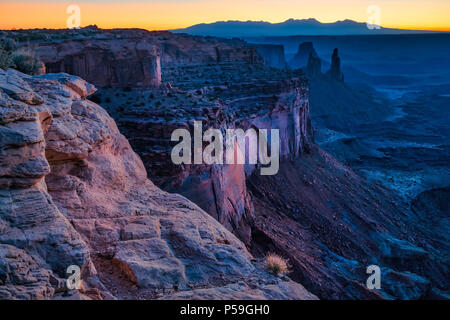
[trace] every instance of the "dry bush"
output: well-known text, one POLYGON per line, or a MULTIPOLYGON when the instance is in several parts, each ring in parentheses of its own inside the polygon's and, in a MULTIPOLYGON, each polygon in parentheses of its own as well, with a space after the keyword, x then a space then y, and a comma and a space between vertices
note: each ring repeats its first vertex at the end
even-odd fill
POLYGON ((44 65, 39 59, 34 52, 28 49, 20 49, 13 52, 12 57, 16 69, 24 73, 32 75, 42 74, 44 69, 44 65))
POLYGON ((266 257, 266 261, 268 270, 273 274, 275 275, 282 274, 286 274, 290 272, 290 267, 287 259, 285 259, 274 253, 269 253, 266 257))

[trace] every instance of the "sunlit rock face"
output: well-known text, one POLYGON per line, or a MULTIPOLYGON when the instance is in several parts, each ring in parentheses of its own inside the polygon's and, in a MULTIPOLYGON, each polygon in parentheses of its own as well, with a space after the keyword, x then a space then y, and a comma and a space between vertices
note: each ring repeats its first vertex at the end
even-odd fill
MULTIPOLYGON (((263 63, 262 57, 258 54, 256 49, 247 45, 244 41, 235 39, 231 40, 176 35, 168 32, 152 32, 136 29, 118 29, 114 30, 86 29, 86 36, 82 32, 69 38, 63 34, 59 35, 47 35, 48 41, 40 41, 32 44, 24 43, 20 45, 31 48, 45 65, 45 72, 50 73, 63 72, 79 76, 100 88, 151 88, 158 87, 161 83, 161 65, 175 64, 224 63, 228 62, 263 63)), ((43 37, 46 37, 43 30, 43 37)))
MULTIPOLYGON (((443 261, 436 244, 438 240, 428 232, 423 233, 420 222, 391 191, 368 182, 315 146, 309 118, 309 85, 300 71, 274 71, 260 64, 239 62, 217 63, 212 62, 192 64, 167 60, 167 64, 162 66, 162 80, 171 84, 154 91, 125 93, 122 106, 112 102, 106 106, 117 120, 120 130, 127 136, 142 158, 150 176, 162 189, 181 193, 197 204, 241 239, 257 257, 273 251, 288 258, 293 266, 293 277, 321 297, 329 299, 362 299, 425 298, 433 295, 440 296, 445 289, 439 284, 447 272, 449 264, 432 262, 443 261), (193 124, 195 120, 203 122, 203 131, 209 128, 268 129, 280 129, 280 171, 275 176, 261 176, 257 166, 201 165, 173 165, 170 156, 171 147, 170 136, 175 129, 184 128, 193 134, 193 124), (385 276, 384 288, 380 291, 368 290, 366 267, 374 263, 380 265, 385 276), (127 97, 138 97, 137 103, 127 103, 127 97)), ((106 91, 103 97, 113 99, 112 94, 106 91)))
POLYGON ((2 164, 0 174, 0 298, 13 299, 103 299, 126 298, 143 299, 204 296, 206 290, 208 297, 220 297, 225 293, 231 298, 252 298, 256 287, 259 296, 267 298, 316 299, 299 284, 271 276, 257 265, 243 243, 218 222, 184 197, 162 191, 149 180, 143 164, 106 111, 86 98, 95 91, 94 87, 80 78, 66 74, 50 74, 32 77, 10 70, 0 70, 0 145, 2 164), (81 291, 71 291, 66 287, 67 268, 73 265, 80 267, 82 280, 81 291), (235 291, 236 282, 243 288, 235 291))
POLYGON ((88 246, 55 204, 48 192, 44 178, 50 171, 50 166, 45 155, 46 147, 45 136, 48 132, 53 118, 52 110, 57 104, 60 111, 71 106, 66 103, 71 93, 59 88, 52 97, 47 97, 40 92, 34 90, 32 82, 40 83, 41 79, 27 76, 13 70, 4 71, 0 69, 0 157, 1 161, 0 180, 0 299, 46 299, 52 297, 65 276, 66 268, 71 265, 78 265, 88 278, 96 274, 91 262, 88 246))

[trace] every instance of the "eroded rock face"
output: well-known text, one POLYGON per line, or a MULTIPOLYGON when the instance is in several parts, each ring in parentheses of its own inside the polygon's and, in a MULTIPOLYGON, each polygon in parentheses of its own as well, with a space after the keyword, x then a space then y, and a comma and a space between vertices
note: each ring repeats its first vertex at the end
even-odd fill
MULTIPOLYGON (((31 174, 19 175, 28 167, 13 162, 3 169, 11 185, 26 186, 45 174, 48 190, 60 213, 67 217, 90 249, 91 260, 99 274, 94 278, 106 287, 100 293, 123 298, 308 298, 301 287, 269 277, 254 266, 244 246, 229 231, 233 231, 258 258, 272 250, 289 259, 293 269, 292 276, 312 292, 326 299, 443 298, 448 292, 448 248, 446 236, 436 236, 446 225, 430 228, 431 222, 412 214, 389 190, 370 184, 314 145, 309 118, 308 87, 301 72, 285 70, 277 72, 264 67, 252 53, 233 41, 224 44, 216 51, 217 39, 182 36, 178 40, 167 33, 153 33, 154 40, 166 45, 162 55, 162 77, 165 84, 158 89, 134 90, 103 89, 101 98, 143 161, 152 180, 166 190, 183 194, 214 218, 208 217, 197 207, 180 196, 163 193, 147 181, 145 170, 108 116, 94 104, 82 99, 92 90, 80 82, 72 86, 75 79, 65 82, 70 108, 53 108, 51 126, 45 111, 41 116, 46 148, 46 161, 50 162, 51 174, 44 167, 31 174), (280 129, 282 163, 278 175, 262 177, 254 166, 222 165, 175 166, 170 159, 170 135, 175 129, 185 128, 192 132, 194 120, 202 121, 205 128, 280 129), (382 268, 382 291, 372 291, 365 286, 367 265, 376 264, 382 268)), ((24 79, 20 85, 5 85, 10 106, 17 100, 34 106, 48 100, 34 85, 27 90, 24 79)), ((433 211, 418 198, 416 210, 433 211)), ((4 110, 5 119, 17 119, 16 113, 4 110)), ((59 74, 46 79, 64 83, 59 74)), ((341 81, 332 80, 327 84, 342 85, 341 81)), ((326 94, 336 94, 328 85, 326 94)))
POLYGON ((273 68, 283 69, 287 67, 284 50, 284 45, 261 44, 255 44, 253 45, 257 50, 258 52, 263 58, 266 66, 275 67, 273 68))
POLYGON ((44 63, 47 73, 63 72, 76 75, 100 87, 154 87, 159 85, 161 81, 160 50, 152 41, 144 38, 133 38, 121 39, 108 38, 104 39, 77 40, 46 43, 40 43, 32 48, 44 63))
POLYGON ((217 63, 238 62, 254 64, 263 64, 264 60, 254 47, 248 45, 245 41, 238 39, 228 39, 209 37, 195 37, 185 34, 175 34, 168 32, 149 32, 147 36, 152 37, 161 48, 161 64, 164 68, 166 66, 189 65, 201 65, 213 63, 217 63))
MULTIPOLYGON (((134 92, 129 95, 140 98, 137 104, 125 104, 119 109, 112 103, 107 107, 116 118, 121 129, 142 156, 149 173, 162 188, 181 193, 200 206, 243 240, 256 256, 263 256, 268 252, 276 252, 288 258, 293 267, 292 276, 314 293, 326 299, 411 299, 444 296, 448 286, 444 279, 448 273, 448 259, 439 252, 441 238, 423 230, 421 221, 390 191, 366 181, 314 145, 309 116, 308 85, 300 71, 280 71, 275 73, 259 65, 244 63, 210 63, 206 65, 170 65, 163 67, 163 80, 171 83, 163 90, 150 93, 134 92), (198 165, 176 166, 170 160, 170 135, 176 128, 186 128, 192 133, 194 120, 202 120, 205 128, 280 129, 281 157, 280 172, 274 176, 261 176, 254 166, 240 167, 198 165), (367 275, 366 268, 374 263, 382 268, 383 289, 379 291, 369 290, 366 285, 367 275)), ((188 292, 196 297, 208 297, 208 290, 188 292)), ((223 290, 223 296, 237 289, 233 286, 223 290)), ((114 99, 106 91, 105 96, 114 99)))
POLYGON ((289 62, 290 67, 295 68, 303 68, 307 66, 310 55, 312 54, 317 56, 317 54, 313 46, 313 42, 304 42, 299 45, 298 50, 296 54, 289 62))
MULTIPOLYGON (((1 180, 0 195, 0 258, 0 297, 8 299, 20 299, 51 298, 59 284, 66 275, 66 268, 71 265, 79 265, 87 277, 95 276, 95 269, 90 263, 90 254, 87 245, 54 203, 47 191, 44 179, 51 169, 45 155, 45 135, 49 127, 52 117, 50 105, 41 95, 33 90, 30 84, 32 78, 11 70, 7 71, 0 70, 0 115, 1 180)), ((55 91, 52 103, 58 103, 56 95, 71 95, 68 91, 55 91)))
MULTIPOLYGON (((61 298, 61 292, 67 292, 65 286, 66 268, 71 265, 80 266, 84 283, 81 291, 72 297, 97 299, 106 298, 169 298, 178 293, 180 298, 189 296, 179 292, 201 288, 209 291, 209 297, 219 298, 223 295, 221 287, 242 281, 249 287, 249 274, 257 284, 258 291, 267 298, 274 298, 283 294, 292 298, 316 298, 296 283, 283 281, 266 273, 252 262, 252 257, 242 243, 219 223, 195 205, 179 195, 163 192, 147 179, 147 173, 140 159, 132 150, 128 142, 119 132, 114 122, 101 107, 85 99, 95 89, 80 78, 63 74, 52 74, 30 77, 11 70, 0 70, 1 109, 0 128, 2 165, 0 199, 0 297, 8 299, 42 299, 61 298), (26 92, 26 98, 34 95, 35 99, 18 99, 20 92, 26 92)), ((242 293, 236 291, 229 294, 230 298, 240 298, 242 293)))
POLYGON ((331 77, 331 79, 343 82, 344 80, 344 76, 341 70, 341 61, 338 53, 338 49, 336 48, 335 48, 332 55, 331 60, 331 66, 329 71, 328 72, 329 77, 331 77))
MULTIPOLYGON (((25 46, 30 46, 44 64, 47 73, 55 73, 64 72, 78 76, 101 88, 151 88, 158 87, 161 83, 161 65, 169 65, 188 64, 192 65, 212 63, 241 62, 263 64, 264 61, 255 48, 238 39, 231 40, 190 36, 181 34, 173 34, 169 32, 152 32, 136 29, 120 29, 106 30, 85 28, 79 35, 74 35, 68 41, 62 34, 60 39, 56 39, 30 44, 21 44, 25 46), (85 32, 90 36, 81 36, 85 32)), ((44 30, 40 32, 45 37, 46 32, 44 30)))
POLYGON ((308 87, 302 73, 278 72, 260 65, 237 62, 222 64, 166 66, 164 79, 170 82, 173 86, 150 92, 135 91, 128 94, 130 98, 138 96, 136 104, 119 107, 113 97, 109 98, 111 104, 104 104, 116 119, 122 132, 130 139, 132 145, 142 157, 150 177, 164 190, 182 194, 198 205, 248 244, 251 237, 250 227, 253 214, 253 209, 246 185, 246 177, 256 170, 260 171, 259 166, 238 164, 198 165, 174 165, 171 160, 171 153, 174 143, 170 142, 172 133, 177 129, 187 129, 193 137, 193 121, 202 121, 203 132, 210 128, 225 131, 232 128, 245 130, 279 129, 280 159, 285 160, 294 159, 309 150, 313 140, 309 112, 308 87), (221 77, 214 78, 224 73, 229 79, 225 85, 221 77), (242 70, 246 70, 247 81, 242 80, 242 70), (202 79, 208 79, 208 86, 203 86, 202 79), (189 75, 188 81, 181 75, 189 75))

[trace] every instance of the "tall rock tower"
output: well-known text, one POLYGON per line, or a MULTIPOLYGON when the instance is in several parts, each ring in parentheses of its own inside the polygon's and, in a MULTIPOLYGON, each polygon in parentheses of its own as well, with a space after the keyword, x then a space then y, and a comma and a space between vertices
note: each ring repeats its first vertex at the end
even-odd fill
POLYGON ((335 48, 332 55, 331 62, 331 67, 328 73, 328 74, 332 79, 344 82, 344 76, 341 70, 341 62, 340 58, 338 54, 338 50, 339 49, 335 48))

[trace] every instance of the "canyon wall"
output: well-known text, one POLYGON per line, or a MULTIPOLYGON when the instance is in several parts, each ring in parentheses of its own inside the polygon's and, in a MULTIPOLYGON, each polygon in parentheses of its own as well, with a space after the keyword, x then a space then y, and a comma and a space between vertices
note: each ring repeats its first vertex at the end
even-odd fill
MULTIPOLYGON (((104 93, 110 87, 114 88, 156 90, 157 98, 162 90, 157 88, 163 80, 181 88, 180 103, 185 104, 188 99, 194 100, 205 109, 181 106, 185 115, 173 123, 169 121, 160 122, 162 112, 164 120, 177 115, 145 102, 140 102, 140 107, 122 106, 123 111, 117 112, 116 97, 110 97, 104 105, 115 117, 121 128, 143 159, 150 176, 158 185, 171 192, 177 192, 186 196, 247 242, 250 238, 249 224, 253 211, 245 185, 245 177, 255 168, 238 165, 193 167, 186 171, 167 163, 170 150, 170 134, 175 128, 189 126, 190 121, 204 119, 206 113, 210 123, 204 125, 217 128, 268 129, 280 127, 281 154, 285 158, 293 158, 309 147, 310 139, 309 108, 307 98, 307 86, 287 76, 275 77, 275 81, 266 81, 269 69, 264 68, 264 64, 280 63, 283 50, 277 47, 272 61, 265 61, 258 52, 257 48, 237 39, 230 40, 207 37, 196 37, 166 32, 146 32, 132 29, 127 32, 121 30, 105 31, 94 29, 90 39, 75 39, 33 44, 33 48, 46 65, 47 72, 66 72, 80 76, 102 88, 104 93), (230 94, 230 102, 209 103, 225 90, 230 94), (250 68, 251 80, 243 81, 241 68, 250 68), (203 89, 207 83, 212 83, 203 93, 197 94, 196 89, 203 89), (222 80, 231 75, 226 87, 222 87, 222 80), (225 119, 217 120, 217 107, 225 119), (249 105, 247 111, 241 107, 244 103, 249 105), (184 88, 183 83, 191 87, 184 88)), ((127 92, 128 101, 136 100, 135 92, 127 92)), ((160 100, 163 109, 172 108, 160 100)), ((166 92, 163 85, 164 96, 177 94, 166 92)))
POLYGON ((304 43, 300 43, 298 49, 296 53, 289 62, 290 67, 295 69, 299 68, 303 68, 307 66, 309 58, 311 54, 317 56, 317 54, 313 46, 313 42, 302 42, 304 43))
POLYGON ((248 130, 279 129, 280 155, 282 160, 294 159, 309 150, 313 141, 309 115, 308 86, 302 74, 278 74, 260 65, 236 63, 217 63, 208 65, 165 66, 164 80, 170 82, 170 86, 151 93, 133 92, 124 94, 131 96, 142 95, 136 105, 117 106, 112 97, 107 99, 112 102, 104 105, 116 119, 121 131, 129 138, 131 143, 141 156, 152 180, 165 190, 182 194, 194 202, 241 238, 245 243, 250 244, 253 209, 246 185, 246 177, 259 167, 254 165, 230 164, 175 165, 171 161, 171 151, 174 144, 170 141, 172 133, 177 129, 184 128, 190 131, 192 136, 194 131, 193 122, 203 121, 203 132, 210 128, 218 129, 224 132, 229 128, 248 130), (225 74, 230 78, 225 85, 212 74, 225 74), (244 67, 247 71, 248 79, 242 78, 240 73, 244 67), (204 78, 210 83, 206 87, 202 87, 204 78), (188 81, 182 75, 189 75, 188 81))
POLYGON ((266 65, 274 68, 283 69, 287 67, 285 56, 284 47, 283 45, 263 44, 252 44, 256 48, 258 52, 263 58, 266 65))
POLYGON ((223 63, 227 62, 264 63, 264 61, 255 48, 248 46, 244 41, 236 39, 231 40, 211 38, 195 37, 181 34, 175 35, 168 32, 151 32, 137 29, 124 30, 118 29, 106 31, 98 29, 89 30, 92 34, 86 37, 74 37, 68 40, 63 34, 60 39, 56 39, 47 42, 23 43, 23 47, 30 47, 45 65, 46 73, 52 73, 63 72, 79 76, 99 87, 106 88, 151 88, 158 87, 161 83, 161 65, 223 63))
POLYGON ((160 49, 151 41, 140 38, 116 39, 101 39, 78 40, 44 43, 32 46, 35 52, 44 63, 47 73, 63 72, 79 76, 100 87, 112 87, 116 88, 133 87, 157 87, 161 82, 160 49))
POLYGON ((255 48, 250 46, 245 42, 239 39, 222 39, 210 37, 197 37, 184 34, 173 34, 169 32, 153 32, 148 35, 156 41, 161 48, 161 62, 163 67, 167 66, 184 65, 201 65, 211 63, 241 62, 248 63, 264 63, 264 61, 255 48))
POLYGON ((301 286, 287 279, 282 280, 267 273, 255 261, 242 243, 214 219, 182 196, 161 191, 148 179, 144 165, 104 109, 86 99, 96 89, 80 78, 66 74, 53 74, 31 77, 12 70, 4 71, 0 69, 0 154, 1 158, 0 187, 0 299, 125 299, 214 298, 223 297, 245 299, 257 298, 270 299, 316 299, 301 286), (66 287, 67 269, 71 264, 81 268, 82 288, 76 292, 66 287))
MULTIPOLYGON (((314 145, 309 115, 309 94, 308 83, 301 71, 286 70, 277 72, 262 65, 238 61, 225 63, 189 64, 178 63, 163 65, 162 78, 167 84, 159 90, 151 93, 133 92, 129 96, 142 96, 137 103, 118 106, 113 102, 104 105, 117 120, 120 128, 141 155, 151 177, 162 189, 181 193, 200 206, 238 236, 256 256, 262 257, 270 251, 288 257, 293 269, 292 276, 311 291, 325 299, 414 299, 445 296, 446 288, 444 279, 448 273, 448 262, 438 249, 439 238, 421 227, 422 223, 392 191, 366 181, 314 145), (203 121, 203 131, 209 128, 219 128, 223 131, 228 128, 280 129, 280 172, 273 176, 262 176, 256 166, 222 165, 174 165, 170 159, 170 135, 176 128, 185 128, 193 133, 193 120, 203 121), (382 291, 369 290, 365 284, 367 277, 366 268, 373 264, 380 265, 384 279, 382 291)), ((111 93, 104 92, 104 99, 114 100, 111 93)))

